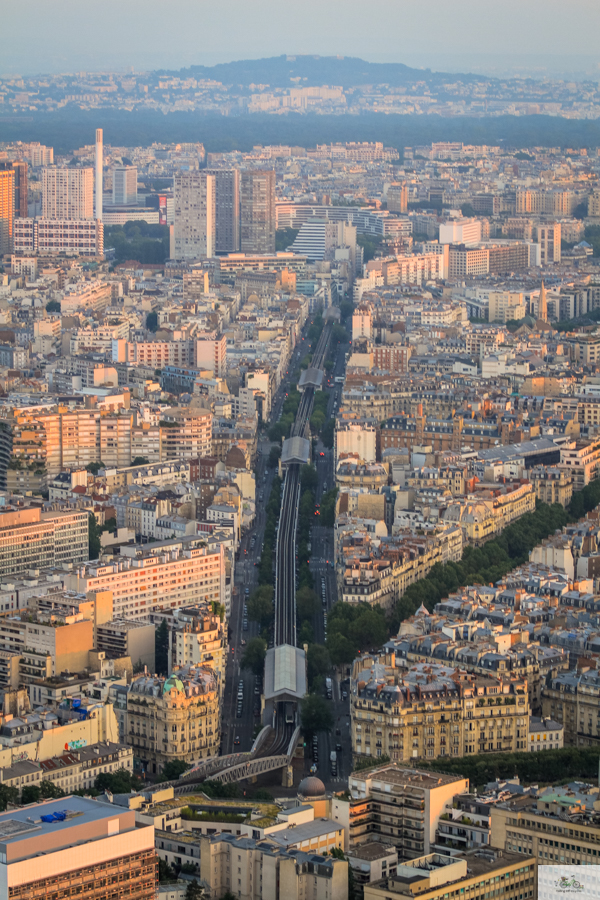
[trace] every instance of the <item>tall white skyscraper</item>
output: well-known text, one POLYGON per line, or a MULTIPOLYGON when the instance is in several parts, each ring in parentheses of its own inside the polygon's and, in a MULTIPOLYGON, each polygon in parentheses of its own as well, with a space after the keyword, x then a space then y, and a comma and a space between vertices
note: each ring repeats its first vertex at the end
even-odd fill
POLYGON ((205 170, 179 173, 174 178, 174 231, 173 238, 175 259, 199 259, 213 256, 215 251, 215 177, 205 170))
POLYGON ((43 218, 69 220, 94 218, 93 198, 94 180, 92 168, 80 168, 68 166, 44 168, 42 172, 42 214, 43 218))
POLYGON ((96 196, 95 211, 95 218, 102 221, 103 209, 103 133, 102 129, 96 129, 96 135, 95 158, 95 192, 96 196))
POLYGON ((113 167, 113 205, 129 205, 137 203, 137 167, 122 165, 113 167))

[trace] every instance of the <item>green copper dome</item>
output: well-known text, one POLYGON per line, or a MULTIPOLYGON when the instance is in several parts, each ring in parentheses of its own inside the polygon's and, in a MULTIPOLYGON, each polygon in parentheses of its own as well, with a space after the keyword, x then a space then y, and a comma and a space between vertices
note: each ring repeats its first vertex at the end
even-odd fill
POLYGON ((184 687, 182 681, 175 675, 171 675, 165 682, 163 689, 163 695, 174 689, 179 692, 184 692, 184 687))

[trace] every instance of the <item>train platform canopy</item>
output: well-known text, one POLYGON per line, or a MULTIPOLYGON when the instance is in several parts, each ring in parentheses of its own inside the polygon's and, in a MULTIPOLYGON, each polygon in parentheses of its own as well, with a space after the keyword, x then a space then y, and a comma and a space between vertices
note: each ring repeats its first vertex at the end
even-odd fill
POLYGON ((310 443, 307 439, 300 437, 293 437, 285 440, 282 449, 281 461, 282 467, 293 463, 306 464, 310 462, 311 448, 310 443))
POLYGON ((268 649, 265 660, 265 671, 264 692, 265 700, 282 701, 286 700, 295 701, 303 698, 306 693, 306 657, 303 649, 287 644, 268 649))
POLYGON ((316 390, 320 390, 322 387, 324 374, 322 370, 317 368, 310 367, 302 371, 298 384, 298 389, 301 393, 306 388, 312 387, 316 390))

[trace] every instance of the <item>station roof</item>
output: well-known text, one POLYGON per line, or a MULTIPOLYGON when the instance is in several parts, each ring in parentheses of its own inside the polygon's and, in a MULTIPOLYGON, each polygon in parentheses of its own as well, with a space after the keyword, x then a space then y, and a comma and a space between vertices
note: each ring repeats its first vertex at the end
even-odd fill
POLYGON ((267 650, 265 662, 265 682, 264 686, 265 700, 283 700, 287 699, 296 700, 303 698, 306 693, 306 657, 303 649, 286 644, 267 650))
POLYGON ((307 439, 296 436, 285 440, 283 444, 281 459, 282 467, 294 463, 307 464, 310 460, 311 448, 310 443, 307 439))
POLYGON ((318 390, 322 387, 323 379, 323 371, 320 369, 310 367, 302 371, 298 384, 298 390, 301 391, 305 388, 312 387, 318 390))

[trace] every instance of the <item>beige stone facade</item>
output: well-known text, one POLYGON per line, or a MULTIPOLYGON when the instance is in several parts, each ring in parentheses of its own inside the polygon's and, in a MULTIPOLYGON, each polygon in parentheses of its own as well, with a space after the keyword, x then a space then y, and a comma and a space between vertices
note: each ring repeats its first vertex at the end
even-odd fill
POLYGON ((371 659, 359 659, 354 662, 352 682, 351 721, 352 748, 355 759, 378 758, 385 754, 393 761, 406 762, 448 756, 453 757, 499 751, 514 752, 527 749, 530 708, 526 682, 518 679, 500 678, 471 674, 447 666, 418 664, 401 674, 395 668, 372 664, 371 659))
POLYGON ((145 676, 134 681, 127 696, 127 741, 142 764, 145 771, 152 774, 161 772, 165 763, 176 759, 189 762, 218 755, 220 742, 220 708, 217 681, 211 668, 204 666, 176 670, 168 679, 145 676))

